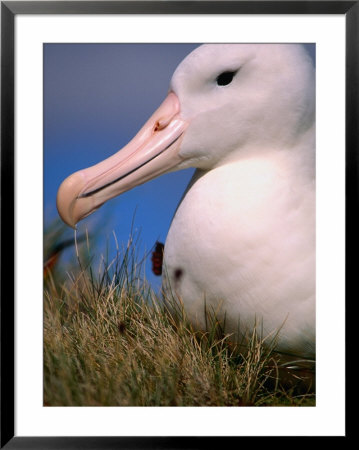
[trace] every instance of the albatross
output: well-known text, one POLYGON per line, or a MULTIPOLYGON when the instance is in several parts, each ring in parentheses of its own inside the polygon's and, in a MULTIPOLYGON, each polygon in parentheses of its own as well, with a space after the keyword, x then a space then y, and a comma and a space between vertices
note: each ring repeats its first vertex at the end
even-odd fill
POLYGON ((60 186, 57 198, 58 211, 63 221, 72 227, 111 198, 164 173, 192 167, 196 170, 177 208, 166 240, 164 254, 164 286, 173 291, 181 298, 188 316, 197 326, 205 328, 204 301, 208 309, 222 310, 226 318, 226 331, 237 333, 239 323, 243 330, 259 324, 264 335, 277 332, 277 350, 313 359, 315 352, 315 77, 312 61, 303 46, 296 44, 209 44, 198 47, 183 60, 173 74, 167 97, 129 144, 103 162, 70 175, 60 186))

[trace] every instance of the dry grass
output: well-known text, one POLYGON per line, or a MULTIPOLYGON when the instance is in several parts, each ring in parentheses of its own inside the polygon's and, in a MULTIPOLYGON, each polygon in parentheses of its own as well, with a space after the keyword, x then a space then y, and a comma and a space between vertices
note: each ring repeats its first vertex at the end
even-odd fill
POLYGON ((270 347, 263 345, 263 339, 254 332, 249 341, 249 351, 245 352, 231 342, 230 337, 224 334, 221 322, 209 315, 207 332, 200 332, 193 329, 180 303, 173 299, 166 299, 171 308, 167 308, 140 277, 141 269, 136 263, 136 256, 132 244, 118 253, 118 257, 95 275, 91 264, 87 261, 86 267, 80 267, 67 276, 67 280, 61 282, 54 273, 46 278, 44 293, 44 404, 49 406, 219 406, 268 405, 300 405, 313 406, 315 402, 314 396, 309 394, 294 395, 294 390, 285 391, 276 381, 276 356, 270 347))

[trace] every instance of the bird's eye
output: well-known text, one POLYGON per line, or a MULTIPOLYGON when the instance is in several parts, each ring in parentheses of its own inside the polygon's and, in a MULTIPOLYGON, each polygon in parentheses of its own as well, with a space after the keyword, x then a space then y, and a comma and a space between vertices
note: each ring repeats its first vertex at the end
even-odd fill
POLYGON ((216 79, 217 85, 220 86, 225 86, 231 83, 236 72, 232 71, 228 71, 221 73, 216 79))

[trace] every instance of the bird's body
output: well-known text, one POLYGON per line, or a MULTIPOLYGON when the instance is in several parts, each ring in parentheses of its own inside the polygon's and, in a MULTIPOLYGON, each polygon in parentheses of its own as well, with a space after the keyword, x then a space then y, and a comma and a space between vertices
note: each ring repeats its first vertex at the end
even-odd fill
POLYGON ((222 166, 215 170, 196 172, 188 190, 178 208, 170 228, 165 246, 164 267, 172 289, 183 300, 187 313, 201 328, 205 328, 204 303, 220 315, 226 314, 226 332, 237 333, 239 319, 241 331, 246 332, 257 321, 265 336, 281 329, 277 349, 313 357, 314 351, 315 282, 315 220, 313 179, 298 180, 294 172, 289 176, 285 161, 270 157, 263 160, 252 159, 222 166))
POLYGON ((96 209, 108 199, 165 172, 194 166, 197 170, 177 209, 167 237, 164 254, 165 286, 180 297, 191 320, 201 328, 205 325, 205 305, 226 316, 227 332, 244 331, 258 323, 264 335, 279 332, 278 350, 312 358, 315 352, 315 89, 314 72, 310 58, 300 45, 284 44, 202 45, 189 55, 179 66, 173 76, 168 97, 131 143, 116 155, 94 167, 78 172, 67 179, 59 191, 58 206, 64 220, 72 225, 96 209))

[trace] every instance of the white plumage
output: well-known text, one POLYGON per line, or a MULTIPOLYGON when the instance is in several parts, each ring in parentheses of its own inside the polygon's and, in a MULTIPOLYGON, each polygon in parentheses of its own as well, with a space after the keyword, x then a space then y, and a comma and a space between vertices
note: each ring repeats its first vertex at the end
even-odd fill
POLYGON ((264 335, 280 329, 279 350, 314 356, 315 342, 315 113, 314 72, 310 58, 300 45, 265 45, 211 45, 200 47, 185 59, 175 72, 171 86, 178 95, 184 117, 194 117, 184 138, 180 154, 191 154, 190 164, 198 168, 172 222, 165 246, 165 264, 172 286, 183 300, 189 316, 204 326, 203 299, 216 310, 222 300, 221 312, 226 312, 227 331, 236 332, 239 318, 242 329, 253 325, 255 320, 263 326, 264 335), (238 70, 231 84, 222 88, 211 83, 218 73, 238 70))

